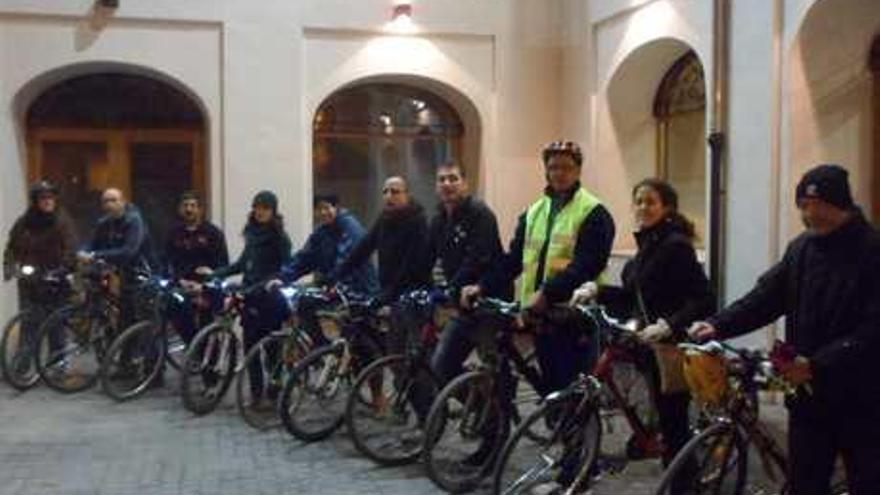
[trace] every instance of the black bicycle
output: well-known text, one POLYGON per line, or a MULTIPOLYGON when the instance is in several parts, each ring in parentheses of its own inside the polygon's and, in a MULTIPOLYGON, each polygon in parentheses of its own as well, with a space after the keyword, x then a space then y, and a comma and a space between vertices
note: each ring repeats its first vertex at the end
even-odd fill
POLYGON ((63 303, 70 294, 70 284, 67 276, 68 270, 58 269, 41 273, 32 266, 24 265, 19 267, 15 277, 19 279, 27 279, 28 283, 35 284, 38 288, 40 299, 17 313, 4 325, 0 342, 0 369, 4 378, 10 385, 18 390, 23 391, 31 388, 39 382, 39 374, 36 368, 34 354, 40 326, 54 309, 63 303))
POLYGON ((489 474, 506 439, 511 423, 519 423, 523 412, 538 405, 540 399, 549 392, 538 368, 533 365, 533 355, 521 353, 515 342, 516 333, 531 333, 538 321, 521 328, 518 322, 521 316, 519 303, 511 303, 496 299, 484 298, 474 304, 474 314, 484 326, 494 332, 492 343, 479 350, 482 363, 447 383, 433 403, 426 422, 425 433, 424 458, 429 478, 440 487, 449 492, 460 493, 474 489, 489 474))
MULTIPOLYGON (((384 346, 383 329, 387 323, 371 300, 355 299, 337 290, 338 299, 326 301, 328 310, 324 312, 323 317, 336 321, 342 335, 329 344, 315 349, 299 362, 290 375, 278 400, 279 415, 287 431, 301 441, 312 442, 326 438, 335 432, 344 422, 349 394, 353 391, 355 379, 368 363, 382 354, 384 346)), ((362 401, 369 402, 371 397, 362 397, 362 401)), ((380 396, 377 385, 374 397, 380 396)))
MULTIPOLYGON (((418 335, 402 335, 405 344, 404 353, 388 355, 369 364, 358 376, 353 387, 356 393, 349 395, 346 411, 348 429, 357 450, 381 465, 398 465, 412 462, 420 456, 424 445, 422 430, 429 408, 440 387, 440 382, 431 369, 429 361, 442 325, 439 319, 441 306, 450 300, 447 294, 439 291, 418 290, 402 296, 397 303, 401 311, 407 311, 418 324, 418 335)), ((409 330, 398 328, 391 331, 402 332, 409 330)))

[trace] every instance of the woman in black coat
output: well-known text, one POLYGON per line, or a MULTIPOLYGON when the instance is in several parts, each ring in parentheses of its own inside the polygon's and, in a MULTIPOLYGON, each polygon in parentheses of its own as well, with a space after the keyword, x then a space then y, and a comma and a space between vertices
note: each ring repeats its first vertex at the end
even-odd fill
MULTIPOLYGON (((282 216, 278 212, 278 200, 274 193, 267 191, 261 191, 253 199, 251 212, 244 230, 245 246, 241 255, 233 264, 216 269, 213 273, 214 277, 222 278, 241 273, 245 288, 280 277, 281 267, 289 264, 291 257, 291 242, 284 229, 282 216)), ((257 290, 246 298, 241 321, 244 332, 245 353, 264 336, 280 328, 283 321, 289 316, 287 306, 282 296, 276 291, 257 290)), ((259 396, 263 388, 262 370, 258 361, 254 361, 253 365, 249 370, 249 374, 252 397, 252 407, 260 406, 263 398, 259 396)), ((270 390, 268 394, 273 395, 278 392, 270 390)), ((267 397, 271 401, 275 397, 267 397)))
MULTIPOLYGON (((645 179, 636 185, 632 192, 637 230, 634 234, 638 248, 636 256, 625 264, 622 274, 623 287, 601 287, 598 294, 599 301, 611 308, 612 312, 640 320, 643 326, 640 336, 644 342, 676 342, 684 339, 689 324, 714 312, 715 299, 704 271, 697 259, 693 243, 695 236, 694 225, 678 211, 678 195, 668 183, 658 179, 645 179)), ((689 438, 688 412, 689 396, 687 392, 657 393, 660 425, 666 447, 663 463, 668 463, 689 438)), ((646 349, 645 356, 656 390, 660 390, 659 370, 653 353, 646 349)), ((673 484, 673 493, 681 492, 682 480, 673 484)))

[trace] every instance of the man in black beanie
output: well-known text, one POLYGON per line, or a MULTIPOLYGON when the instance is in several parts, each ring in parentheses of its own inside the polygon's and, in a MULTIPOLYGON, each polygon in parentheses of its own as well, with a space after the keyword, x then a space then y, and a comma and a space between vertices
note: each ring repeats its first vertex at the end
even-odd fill
POLYGON ((798 394, 786 401, 789 408, 790 495, 827 495, 836 457, 841 454, 845 462, 850 495, 875 495, 880 487, 880 325, 880 233, 870 226, 851 198, 847 170, 837 165, 819 165, 805 174, 796 188, 796 202, 807 230, 790 243, 782 260, 765 273, 749 293, 705 322, 696 322, 688 332, 697 340, 733 338, 769 324, 782 316, 786 317, 785 339, 797 351, 797 357, 780 371, 790 383, 798 387, 798 394))

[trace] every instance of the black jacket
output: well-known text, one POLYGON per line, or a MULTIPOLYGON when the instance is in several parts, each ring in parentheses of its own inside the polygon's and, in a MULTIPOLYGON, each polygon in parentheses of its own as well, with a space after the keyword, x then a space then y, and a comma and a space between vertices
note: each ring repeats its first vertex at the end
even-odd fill
MULTIPOLYGON (((481 276, 485 274, 495 261, 499 260, 504 255, 499 235, 496 217, 487 205, 478 199, 468 196, 450 215, 441 204, 429 227, 429 238, 430 260, 439 262, 448 285, 454 292, 464 286, 478 282, 481 276)), ((500 297, 510 298, 509 290, 496 295, 500 297)))
POLYGON ((621 275, 622 287, 603 287, 599 297, 601 303, 609 305, 615 313, 637 318, 645 324, 652 324, 659 318, 665 319, 678 337, 682 337, 691 322, 709 316, 715 310, 715 300, 707 278, 698 260, 691 240, 674 221, 664 221, 657 226, 634 233, 638 247, 637 255, 625 264, 621 275), (640 292, 642 303, 638 303, 640 292))
POLYGON ((378 272, 381 293, 379 297, 384 301, 390 302, 408 290, 427 286, 430 282, 430 263, 427 251, 427 220, 423 207, 412 201, 406 209, 394 212, 383 212, 363 239, 361 239, 346 259, 335 271, 331 277, 332 280, 340 280, 356 268, 367 262, 369 257, 374 251, 378 251, 378 272))
MULTIPOLYGON (((574 259, 564 270, 548 280, 540 280, 540 269, 537 283, 550 303, 567 301, 575 289, 585 282, 596 279, 606 267, 611 250, 615 233, 614 221, 605 207, 600 204, 595 207, 579 228, 575 246, 574 259)), ((514 237, 510 244, 508 252, 480 283, 486 289, 492 291, 510 284, 523 270, 523 251, 525 236, 527 211, 519 217, 514 237)), ((572 199, 580 184, 576 184, 572 190, 565 194, 555 196, 551 210, 551 220, 548 224, 552 227, 552 216, 572 199)), ((552 195, 548 187, 544 194, 552 195)))
POLYGON ((232 264, 215 270, 214 276, 222 278, 241 273, 243 274, 242 281, 245 286, 267 281, 280 275, 282 266, 290 262, 292 245, 288 236, 280 225, 262 225, 250 220, 244 231, 245 247, 238 259, 232 264))
POLYGON ((725 338, 735 337, 768 324, 782 316, 786 317, 786 341, 793 344, 798 353, 810 359, 814 376, 813 387, 817 399, 827 404, 850 404, 861 401, 875 408, 880 396, 880 274, 880 235, 859 212, 848 223, 826 236, 804 233, 790 243, 782 260, 766 272, 751 291, 709 320, 725 338))
POLYGON ((125 213, 118 218, 107 216, 102 217, 99 221, 91 241, 87 248, 96 258, 104 260, 117 266, 127 275, 133 274, 134 270, 156 268, 156 263, 151 238, 145 222, 138 208, 130 203, 125 206, 125 213))
POLYGON ((179 222, 172 227, 167 238, 165 249, 166 269, 166 275, 176 278, 192 279, 196 277, 195 269, 203 266, 215 269, 229 264, 227 245, 224 233, 217 227, 209 222, 203 221, 195 229, 190 229, 183 222, 179 222))

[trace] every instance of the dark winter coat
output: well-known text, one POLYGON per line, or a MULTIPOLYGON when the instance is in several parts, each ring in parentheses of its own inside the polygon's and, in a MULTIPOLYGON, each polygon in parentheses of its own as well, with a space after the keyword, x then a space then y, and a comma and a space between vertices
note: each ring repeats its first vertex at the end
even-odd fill
POLYGON ((707 278, 696 256, 692 241, 678 224, 670 220, 635 233, 638 250, 636 256, 625 264, 621 275, 622 287, 603 287, 600 293, 600 302, 609 305, 615 313, 639 319, 645 324, 653 323, 662 317, 679 337, 684 336, 686 329, 693 321, 707 317, 715 310, 715 300, 707 278), (639 304, 639 292, 643 303, 639 304))
POLYGON ((813 375, 814 399, 820 404, 846 407, 853 413, 866 408, 876 410, 880 395, 880 323, 880 235, 858 211, 852 220, 828 235, 802 234, 790 243, 781 261, 764 273, 751 291, 709 320, 725 338, 738 336, 768 324, 782 316, 786 317, 786 341, 793 344, 798 353, 810 359, 813 375))
POLYGON ((232 264, 215 270, 214 274, 218 279, 241 273, 243 276, 242 281, 245 286, 267 281, 280 276, 281 268, 290 262, 291 252, 291 241, 282 227, 276 224, 262 225, 250 220, 244 231, 245 247, 238 259, 232 264))
POLYGON ((130 277, 135 270, 144 270, 153 268, 157 266, 155 260, 151 238, 146 224, 138 208, 130 203, 125 206, 124 214, 118 218, 107 216, 102 217, 97 224, 93 237, 87 248, 97 258, 113 264, 120 268, 124 276, 130 277))
POLYGON ((204 221, 193 229, 189 228, 185 223, 179 222, 172 227, 168 235, 165 250, 166 274, 174 278, 193 279, 197 277, 194 270, 202 266, 215 269, 229 264, 228 250, 224 233, 217 227, 210 222, 204 221))
MULTIPOLYGON (((333 224, 322 224, 311 234, 302 249, 295 253, 290 263, 283 270, 283 279, 290 283, 309 273, 315 273, 318 279, 326 278, 346 259, 360 240, 366 235, 366 231, 352 213, 340 209, 333 224)), ((339 281, 361 294, 372 295, 380 289, 374 265, 368 261, 355 268, 344 278, 339 281)))
MULTIPOLYGON (((537 283, 550 303, 564 302, 569 299, 573 291, 584 282, 595 280, 605 268, 610 255, 615 233, 615 224, 607 209, 601 204, 594 208, 580 226, 575 245, 574 258, 565 269, 548 280, 540 280, 541 269, 537 283)), ((490 290, 497 290, 508 285, 523 272, 523 250, 525 239, 527 211, 519 217, 513 240, 510 243, 508 252, 488 275, 481 281, 481 285, 490 290)), ((553 195, 549 188, 545 189, 545 194, 553 196, 549 225, 551 229, 554 216, 572 199, 574 194, 580 187, 579 183, 568 193, 553 195)))
MULTIPOLYGON (((63 213, 44 214, 32 206, 29 210, 16 221, 11 230, 4 254, 4 278, 14 277, 15 265, 29 265, 34 267, 39 274, 59 268, 72 268, 75 261, 76 242, 73 225, 63 213)), ((33 300, 38 299, 55 298, 56 294, 52 291, 47 292, 38 277, 29 277, 18 280, 19 298, 33 300)))
POLYGON ((361 240, 331 277, 335 280, 340 280, 347 276, 351 271, 367 262, 369 257, 374 251, 378 252, 378 270, 381 293, 380 298, 387 302, 391 302, 404 292, 427 286, 430 281, 430 264, 427 251, 427 220, 423 208, 415 202, 411 202, 409 206, 400 211, 384 212, 374 224, 365 237, 361 240))
MULTIPOLYGON (((504 253, 500 240, 496 217, 489 207, 484 202, 472 197, 466 197, 450 215, 441 204, 429 227, 429 236, 430 260, 439 262, 448 286, 455 291, 466 285, 476 283, 504 253)), ((509 290, 496 295, 502 297, 510 297, 509 290)))

